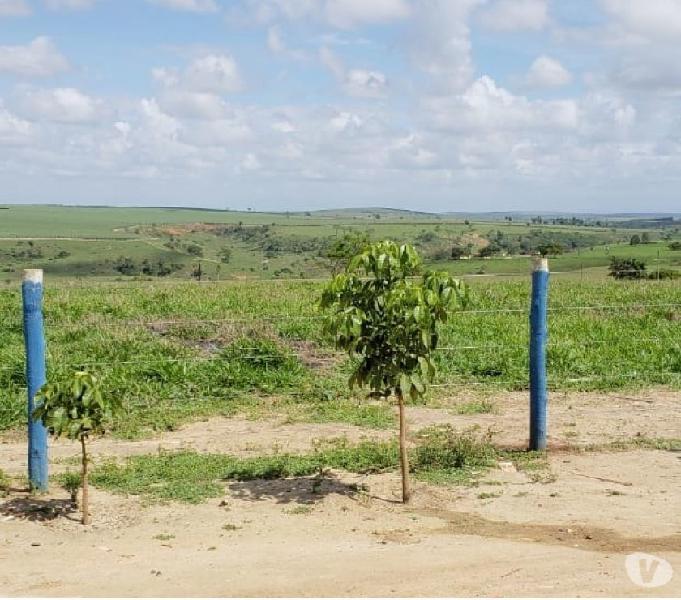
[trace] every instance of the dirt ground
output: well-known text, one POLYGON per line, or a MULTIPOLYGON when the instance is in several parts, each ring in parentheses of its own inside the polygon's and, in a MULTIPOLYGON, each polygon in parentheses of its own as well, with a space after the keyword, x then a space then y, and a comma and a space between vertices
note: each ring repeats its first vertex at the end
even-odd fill
MULTIPOLYGON (((399 474, 361 476, 333 471, 314 492, 311 478, 227 483, 224 497, 195 506, 176 504, 146 505, 137 498, 117 496, 94 490, 92 500, 93 526, 81 527, 77 514, 69 511, 66 493, 56 488, 46 497, 35 501, 19 490, 0 500, 0 596, 463 596, 576 596, 681 596, 681 452, 653 450, 579 452, 573 446, 629 439, 638 435, 653 438, 681 438, 680 393, 660 390, 631 395, 568 394, 552 396, 550 475, 540 481, 504 462, 488 473, 477 487, 445 487, 416 482, 413 502, 406 507, 398 503, 399 474), (637 587, 625 571, 625 556, 638 551, 668 560, 676 573, 667 585, 656 588, 637 587), (38 502, 50 510, 31 511, 38 502)), ((249 455, 281 450, 306 451, 314 439, 343 436, 353 439, 388 436, 393 433, 329 424, 293 424, 235 419, 211 419, 147 441, 129 442, 106 439, 92 445, 99 458, 182 448, 249 455)), ((494 430, 497 444, 522 446, 527 434, 527 395, 509 394, 495 398, 496 414, 458 416, 454 408, 408 410, 412 431, 433 423, 448 422, 460 428, 475 424, 494 430)), ((17 476, 25 473, 25 442, 10 433, 0 438, 0 469, 17 476)), ((64 459, 78 453, 70 442, 52 446, 53 471, 64 467, 64 459)), ((453 407, 471 398, 456 398, 453 407)))

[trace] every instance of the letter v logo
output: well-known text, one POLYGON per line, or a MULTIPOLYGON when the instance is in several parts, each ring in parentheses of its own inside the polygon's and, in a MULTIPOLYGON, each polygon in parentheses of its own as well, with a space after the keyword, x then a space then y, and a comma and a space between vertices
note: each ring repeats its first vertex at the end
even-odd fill
POLYGON ((625 562, 626 571, 630 579, 635 585, 646 588, 654 588, 666 585, 673 578, 673 570, 669 562, 659 557, 653 555, 642 553, 634 553, 626 557, 625 562))

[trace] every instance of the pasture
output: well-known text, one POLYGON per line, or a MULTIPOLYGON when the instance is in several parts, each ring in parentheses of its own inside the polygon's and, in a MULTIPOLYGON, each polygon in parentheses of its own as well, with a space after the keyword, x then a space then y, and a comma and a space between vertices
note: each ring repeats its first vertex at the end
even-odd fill
POLYGON ((474 221, 464 215, 439 215, 382 209, 288 214, 180 209, 11 206, 0 212, 0 283, 17 284, 22 268, 44 268, 48 277, 71 281, 78 279, 107 281, 156 278, 188 280, 196 277, 200 263, 202 280, 247 279, 325 279, 334 268, 333 247, 346 236, 365 235, 371 240, 390 239, 415 244, 428 266, 466 277, 526 276, 528 267, 527 255, 543 244, 557 244, 563 253, 552 257, 552 269, 561 277, 583 280, 604 278, 611 256, 630 257, 645 261, 650 273, 658 269, 678 269, 681 264, 681 252, 669 249, 670 241, 681 239, 678 223, 660 223, 659 228, 632 229, 626 220, 608 222, 595 219, 586 223, 567 225, 518 216, 513 221, 481 216, 474 221), (632 246, 630 241, 633 235, 649 237, 649 243, 632 246), (452 260, 453 247, 463 253, 465 259, 452 260), (489 245, 496 249, 486 257, 477 256, 489 245))
MULTIPOLYGON (((635 551, 661 555, 681 570, 678 455, 681 445, 678 405, 681 392, 681 285, 678 280, 615 281, 605 276, 610 255, 640 257, 654 268, 678 268, 680 252, 669 249, 666 231, 461 220, 376 211, 283 215, 149 209, 47 209, 34 221, 35 206, 0 212, 0 236, 7 281, 0 289, 0 587, 7 594, 131 596, 143 589, 150 595, 257 595, 462 595, 531 594, 638 595, 624 568, 624 556, 635 551), (440 332, 436 379, 424 398, 408 405, 409 450, 415 486, 412 504, 397 503, 399 483, 395 407, 346 386, 353 360, 336 352, 323 332, 318 299, 332 266, 321 251, 328 240, 354 230, 415 242, 425 254, 455 239, 476 245, 538 231, 571 236, 578 246, 550 260, 548 375, 550 394, 548 452, 527 452, 529 257, 427 260, 428 264, 464 276, 470 287, 470 305, 453 313, 440 332), (82 527, 69 496, 69 483, 76 472, 79 448, 68 441, 50 442, 51 491, 44 497, 26 493, 26 383, 18 269, 44 266, 48 380, 61 380, 78 368, 94 372, 125 407, 105 436, 92 441, 92 526, 82 527), (165 277, 115 274, 110 267, 120 251, 135 261, 176 262, 182 267, 165 277), (633 232, 651 232, 652 243, 630 246, 633 232), (239 221, 254 230, 217 229, 196 224, 238 225, 239 221), (205 271, 201 283, 189 276, 200 257, 205 271), (231 249, 229 262, 221 262, 219 251, 227 243, 231 249), (187 255, 189 244, 201 245, 203 256, 187 255)), ((680 594, 678 575, 663 591, 680 594)))

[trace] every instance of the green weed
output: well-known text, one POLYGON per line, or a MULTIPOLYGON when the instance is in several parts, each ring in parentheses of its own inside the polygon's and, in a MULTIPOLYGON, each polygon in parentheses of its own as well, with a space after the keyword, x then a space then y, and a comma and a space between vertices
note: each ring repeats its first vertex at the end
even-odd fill
POLYGON ((11 485, 11 481, 8 475, 6 475, 0 468, 0 496, 5 497, 9 491, 11 485))
POLYGON ((494 402, 487 399, 481 399, 479 400, 475 400, 459 405, 455 408, 455 412, 460 415, 487 414, 496 413, 496 406, 494 402))
MULTIPOLYGON (((336 469, 363 474, 396 470, 399 465, 399 452, 395 442, 377 442, 365 441, 353 446, 343 439, 318 443, 311 453, 299 455, 283 454, 245 458, 215 454, 200 454, 192 451, 129 457, 123 465, 112 462, 97 467, 92 474, 92 482, 96 486, 119 493, 140 495, 150 500, 174 500, 189 503, 198 503, 208 498, 223 496, 225 482, 231 480, 241 481, 278 479, 292 477, 322 476, 326 469, 336 469)), ((438 428, 425 432, 410 457, 412 471, 425 480, 440 483, 466 483, 494 465, 494 448, 483 438, 476 438, 472 432, 458 434, 449 428, 438 428)))

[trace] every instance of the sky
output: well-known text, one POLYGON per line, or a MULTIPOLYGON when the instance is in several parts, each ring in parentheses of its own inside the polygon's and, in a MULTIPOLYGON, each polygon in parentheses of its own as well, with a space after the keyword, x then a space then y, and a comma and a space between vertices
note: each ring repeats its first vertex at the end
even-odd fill
POLYGON ((0 0, 0 202, 180 206, 286 211, 338 207, 380 206, 435 211, 681 212, 681 0, 0 0))

